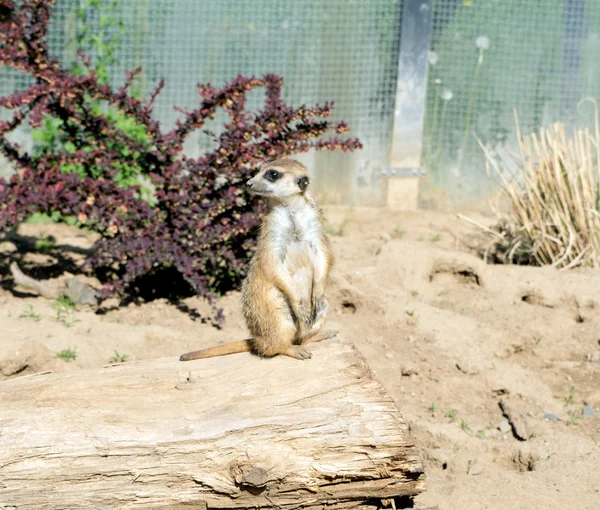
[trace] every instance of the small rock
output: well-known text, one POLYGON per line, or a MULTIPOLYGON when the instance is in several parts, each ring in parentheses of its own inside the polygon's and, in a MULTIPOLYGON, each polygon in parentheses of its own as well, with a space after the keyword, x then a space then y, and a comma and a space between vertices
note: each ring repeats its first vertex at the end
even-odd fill
POLYGON ((595 352, 589 353, 587 355, 587 361, 592 362, 596 362, 600 361, 600 352, 596 351, 595 352))
POLYGON ((94 307, 98 305, 98 299, 95 291, 91 287, 75 278, 68 278, 65 283, 68 294, 72 301, 77 304, 89 305, 94 307))
POLYGON ((584 417, 587 416, 593 416, 597 414, 597 411, 590 406, 589 405, 585 405, 587 406, 584 406, 582 413, 584 417))
POLYGON ((498 425, 498 429, 503 433, 507 433, 511 431, 511 427, 509 422, 507 421, 509 420, 502 420, 498 425))
POLYGON ((505 359, 509 357, 513 354, 513 352, 508 350, 509 349, 502 349, 502 350, 495 351, 493 355, 498 358, 501 359, 505 359))
POLYGON ((380 238, 382 241, 387 242, 391 241, 392 238, 391 237, 388 233, 384 232, 385 233, 380 234, 380 238))
POLYGON ((417 375, 418 371, 415 365, 409 364, 407 364, 401 367, 401 375, 407 377, 413 375, 417 375))
POLYGON ((482 473, 483 469, 483 467, 479 464, 473 464, 469 469, 468 474, 471 475, 477 475, 482 473))
POLYGON ((558 416, 556 414, 552 413, 544 413, 543 417, 546 419, 552 420, 554 422, 558 422, 559 420, 558 416))
POLYGON ((387 359, 391 359, 395 357, 394 356, 391 352, 386 352, 385 354, 385 358, 387 359))
POLYGON ((528 430, 525 418, 521 412, 504 400, 500 400, 499 405, 503 414, 510 424, 512 429, 513 435, 518 439, 524 441, 528 440, 530 436, 528 430))
POLYGON ((479 374, 479 369, 467 361, 461 361, 456 363, 456 368, 463 373, 467 375, 475 375, 479 374))

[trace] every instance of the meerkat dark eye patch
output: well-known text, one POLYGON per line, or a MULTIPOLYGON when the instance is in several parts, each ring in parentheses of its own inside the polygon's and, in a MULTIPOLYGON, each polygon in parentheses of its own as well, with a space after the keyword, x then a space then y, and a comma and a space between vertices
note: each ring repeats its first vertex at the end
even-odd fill
POLYGON ((301 190, 304 191, 308 188, 309 183, 309 179, 307 176, 303 176, 298 179, 297 182, 298 185, 301 190))
POLYGON ((269 170, 264 174, 264 178, 270 182, 274 182, 277 180, 281 177, 281 173, 275 170, 269 170))

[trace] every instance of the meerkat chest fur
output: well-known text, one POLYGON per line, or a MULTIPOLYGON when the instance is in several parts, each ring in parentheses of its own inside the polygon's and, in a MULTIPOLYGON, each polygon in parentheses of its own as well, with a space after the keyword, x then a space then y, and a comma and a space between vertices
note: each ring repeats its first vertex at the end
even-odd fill
POLYGON ((313 203, 305 202, 295 206, 283 205, 277 205, 271 211, 269 227, 269 235, 275 256, 290 269, 297 266, 317 265, 321 263, 320 259, 324 257, 323 246, 323 232, 318 212, 313 203))

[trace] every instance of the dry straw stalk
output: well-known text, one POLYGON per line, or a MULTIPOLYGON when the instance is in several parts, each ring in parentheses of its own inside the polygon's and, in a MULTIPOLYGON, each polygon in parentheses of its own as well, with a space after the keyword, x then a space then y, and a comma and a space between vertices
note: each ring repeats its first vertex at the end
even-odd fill
POLYGON ((521 175, 515 179, 508 178, 485 146, 479 142, 486 155, 488 166, 494 169, 502 182, 502 193, 508 204, 508 214, 502 216, 495 229, 494 244, 495 251, 503 262, 548 265, 563 269, 584 266, 596 268, 600 266, 600 124, 596 107, 594 133, 587 128, 567 135, 564 124, 556 123, 547 128, 541 128, 539 134, 521 135, 518 117, 515 112, 520 159, 521 175))

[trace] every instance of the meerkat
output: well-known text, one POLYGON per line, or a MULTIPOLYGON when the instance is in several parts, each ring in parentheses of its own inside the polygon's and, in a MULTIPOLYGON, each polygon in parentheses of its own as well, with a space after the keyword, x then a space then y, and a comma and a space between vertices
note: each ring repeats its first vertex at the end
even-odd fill
POLYGON ((263 164, 258 173, 246 183, 252 194, 268 198, 268 212, 261 226, 256 252, 251 260, 249 270, 242 286, 243 313, 252 338, 185 354, 180 357, 181 362, 250 351, 265 357, 284 355, 301 360, 310 359, 312 355, 304 345, 336 337, 338 332, 331 330, 321 332, 329 306, 325 295, 327 279, 334 261, 331 245, 322 225, 321 214, 308 189, 310 181, 305 167, 298 161, 286 158, 263 164))

